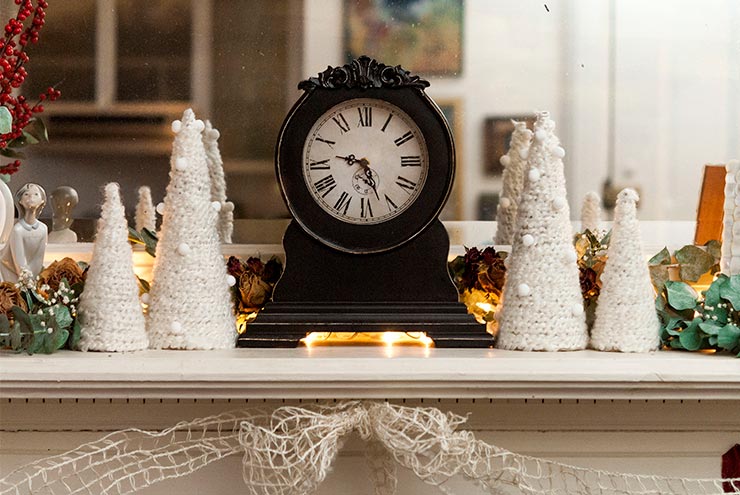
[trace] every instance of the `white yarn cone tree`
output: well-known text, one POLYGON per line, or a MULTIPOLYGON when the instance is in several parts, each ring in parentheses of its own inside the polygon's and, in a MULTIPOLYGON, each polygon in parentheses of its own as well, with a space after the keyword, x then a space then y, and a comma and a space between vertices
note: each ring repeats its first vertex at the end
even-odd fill
POLYGON ((81 335, 78 347, 84 351, 89 350, 111 352, 143 350, 148 347, 145 320, 139 298, 139 290, 133 267, 132 249, 128 241, 128 227, 118 185, 114 183, 105 185, 105 200, 98 224, 92 257, 86 279, 85 289, 82 293, 79 308, 81 328, 81 335))
POLYGON ((135 212, 135 228, 139 233, 145 228, 153 232, 156 232, 156 214, 151 195, 151 189, 147 186, 141 186, 138 190, 138 200, 135 212))
POLYGON ((503 304, 499 317, 498 347, 506 349, 551 351, 584 349, 587 345, 588 337, 575 250, 572 243, 572 230, 567 199, 562 159, 565 153, 554 133, 555 125, 547 112, 538 112, 533 140, 528 157, 528 170, 517 216, 517 231, 512 242, 512 251, 507 260, 507 279, 504 287, 503 304))
POLYGON ((601 226, 602 217, 601 198, 596 192, 591 191, 586 194, 583 201, 581 212, 581 231, 589 230, 590 232, 595 233, 599 231, 601 226))
POLYGON ((205 129, 203 132, 203 140, 206 152, 209 173, 211 184, 211 200, 221 203, 221 209, 219 213, 218 226, 219 237, 222 243, 231 243, 233 231, 233 216, 234 206, 232 202, 227 201, 226 190, 226 185, 223 167, 223 162, 218 143, 220 135, 219 131, 213 127, 208 119, 205 124, 205 129))
POLYGON ((608 259, 601 277, 602 287, 595 314, 595 321, 591 334, 591 346, 595 349, 605 351, 638 352, 649 352, 658 348, 660 340, 660 326, 655 307, 655 295, 646 260, 642 252, 639 224, 636 215, 636 204, 639 199, 637 192, 628 188, 619 193, 615 209, 615 216, 610 244, 608 250, 608 259))
POLYGON ((503 184, 501 198, 498 205, 496 214, 497 226, 495 243, 508 245, 512 244, 512 240, 515 233, 517 210, 524 184, 524 178, 527 168, 527 159, 532 138, 532 133, 526 126, 525 122, 512 121, 514 125, 514 130, 511 137, 510 147, 507 153, 500 158, 500 162, 504 168, 502 180, 503 184))
POLYGON ((740 161, 736 160, 730 160, 726 165, 726 172, 724 193, 725 195, 723 213, 723 226, 721 256, 721 272, 730 276, 740 273, 740 199, 738 199, 740 187, 740 161))
POLYGON ((211 201, 211 191, 206 154, 201 134, 206 125, 188 108, 180 121, 174 121, 172 127, 176 135, 174 140, 170 176, 163 207, 163 216, 155 258, 148 316, 148 329, 152 348, 191 349, 234 348, 236 333, 226 265, 221 252, 217 226, 220 203, 211 201))

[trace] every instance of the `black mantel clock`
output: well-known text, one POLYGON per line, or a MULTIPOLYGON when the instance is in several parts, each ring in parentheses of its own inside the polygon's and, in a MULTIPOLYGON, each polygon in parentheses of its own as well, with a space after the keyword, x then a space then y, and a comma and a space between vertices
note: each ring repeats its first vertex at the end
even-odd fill
POLYGON ((310 332, 424 332, 440 347, 489 347, 493 339, 458 300, 457 291, 446 269, 450 238, 438 218, 451 190, 455 172, 454 145, 449 127, 439 108, 423 91, 430 83, 397 66, 392 67, 363 56, 342 67, 331 68, 299 84, 304 93, 285 118, 276 147, 276 172, 282 193, 293 219, 282 238, 286 256, 285 270, 274 290, 272 299, 238 339, 239 347, 293 347, 310 332))

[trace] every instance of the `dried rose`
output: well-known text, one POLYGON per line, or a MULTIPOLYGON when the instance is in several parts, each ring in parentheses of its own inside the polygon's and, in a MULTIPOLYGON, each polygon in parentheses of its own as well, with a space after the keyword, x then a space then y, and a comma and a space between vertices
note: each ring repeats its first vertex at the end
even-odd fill
POLYGON ((580 274, 580 284, 583 298, 587 300, 597 298, 600 293, 600 285, 598 279, 598 273, 591 268, 585 268, 581 267, 579 270, 580 274))
POLYGON ((246 269, 252 273, 257 275, 261 277, 263 273, 264 269, 264 264, 259 258, 255 257, 249 257, 245 263, 246 269))
POLYGON ((85 278, 85 274, 82 268, 75 261, 68 257, 54 262, 42 271, 39 276, 39 286, 46 284, 50 287, 52 291, 57 291, 62 280, 66 279, 69 285, 72 286, 78 283, 83 282, 85 278))
POLYGON ((227 269, 228 273, 238 279, 244 273, 245 269, 244 265, 242 263, 238 258, 234 256, 230 256, 227 262, 227 269))
POLYGON ((0 282, 0 314, 3 314, 10 319, 12 316, 12 306, 20 306, 25 312, 27 309, 27 305, 22 296, 20 291, 15 284, 8 282, 0 282))
POLYGON ((260 276, 254 273, 245 272, 239 279, 239 290, 241 303, 244 308, 253 310, 261 308, 270 296, 272 288, 268 283, 262 280, 260 276))

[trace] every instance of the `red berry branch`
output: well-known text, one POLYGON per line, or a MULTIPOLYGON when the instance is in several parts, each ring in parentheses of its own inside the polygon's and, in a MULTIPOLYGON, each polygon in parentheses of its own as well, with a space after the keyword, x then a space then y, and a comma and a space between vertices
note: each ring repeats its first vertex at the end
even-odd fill
POLYGON ((21 87, 27 76, 27 72, 23 65, 30 60, 25 48, 29 45, 37 43, 39 39, 39 32, 43 28, 48 4, 46 0, 28 0, 14 0, 19 9, 17 15, 8 21, 4 29, 4 36, 0 41, 0 155, 16 159, 11 162, 0 166, 0 174, 12 174, 18 171, 21 161, 25 156, 15 149, 48 140, 47 132, 42 120, 35 115, 44 111, 44 100, 54 101, 62 94, 52 86, 39 96, 37 101, 31 105, 25 96, 18 94, 17 88, 21 87))

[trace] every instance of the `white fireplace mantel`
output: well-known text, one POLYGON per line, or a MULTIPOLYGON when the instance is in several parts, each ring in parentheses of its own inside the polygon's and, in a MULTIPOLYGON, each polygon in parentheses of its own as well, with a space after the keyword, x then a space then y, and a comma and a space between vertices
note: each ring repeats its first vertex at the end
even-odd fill
POLYGON ((361 399, 444 398, 527 399, 719 399, 740 400, 740 360, 735 357, 667 351, 645 354, 624 354, 589 351, 554 353, 534 353, 484 349, 428 349, 412 347, 315 347, 292 349, 238 349, 223 351, 149 351, 119 354, 62 351, 51 355, 0 354, 0 395, 4 398, 102 399, 139 398, 179 399, 299 399, 348 398, 361 399))

